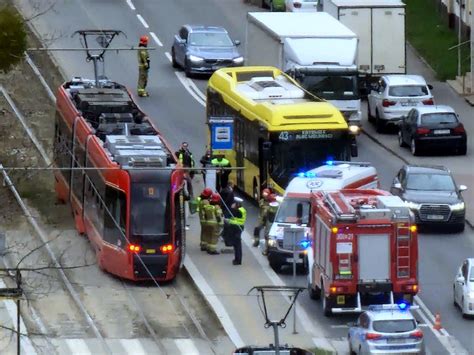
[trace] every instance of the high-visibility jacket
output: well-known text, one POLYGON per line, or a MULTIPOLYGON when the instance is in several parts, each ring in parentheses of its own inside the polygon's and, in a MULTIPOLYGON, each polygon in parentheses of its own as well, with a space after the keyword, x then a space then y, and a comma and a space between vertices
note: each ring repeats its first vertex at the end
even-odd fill
POLYGON ((230 218, 229 223, 232 224, 240 226, 242 226, 245 224, 246 220, 247 212, 245 208, 243 207, 239 207, 238 209, 240 212, 241 213, 241 217, 238 217, 234 216, 230 218))
POLYGON ((222 210, 219 205, 215 205, 207 204, 202 206, 204 211, 203 211, 205 218, 205 222, 209 224, 217 224, 222 225, 224 221, 223 216, 222 210))
POLYGON ((189 151, 179 150, 177 153, 179 162, 185 167, 194 167, 195 163, 194 162, 193 155, 189 151))
POLYGON ((224 167, 229 166, 230 162, 225 158, 221 159, 223 160, 217 160, 219 159, 215 158, 211 160, 211 165, 212 165, 216 167, 224 167))
POLYGON ((139 47, 141 48, 137 51, 138 59, 138 64, 139 68, 145 69, 149 69, 149 62, 150 64, 149 54, 147 48, 143 47, 139 47))

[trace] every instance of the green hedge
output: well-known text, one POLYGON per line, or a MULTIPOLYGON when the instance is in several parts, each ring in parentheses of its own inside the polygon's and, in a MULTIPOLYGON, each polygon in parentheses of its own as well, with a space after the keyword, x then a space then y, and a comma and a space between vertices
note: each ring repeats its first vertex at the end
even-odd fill
POLYGON ((9 70, 20 61, 22 60, 27 44, 27 37, 22 18, 11 8, 7 7, 0 8, 0 72, 6 72, 9 70))

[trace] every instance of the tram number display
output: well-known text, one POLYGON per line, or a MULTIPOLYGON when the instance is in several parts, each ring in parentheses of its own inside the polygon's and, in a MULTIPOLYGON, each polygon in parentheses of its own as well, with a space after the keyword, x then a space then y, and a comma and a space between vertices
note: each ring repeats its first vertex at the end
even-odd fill
POLYGON ((329 132, 325 130, 304 130, 302 131, 283 131, 279 133, 278 138, 281 141, 289 141, 302 140, 325 139, 330 139, 334 138, 334 132, 329 132))

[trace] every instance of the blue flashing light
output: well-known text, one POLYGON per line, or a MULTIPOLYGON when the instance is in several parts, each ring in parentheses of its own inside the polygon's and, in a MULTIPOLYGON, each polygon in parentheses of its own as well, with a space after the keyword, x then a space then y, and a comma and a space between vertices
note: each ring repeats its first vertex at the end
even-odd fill
POLYGON ((305 177, 305 173, 303 172, 299 172, 297 175, 297 176, 302 178, 305 177))
POLYGON ((332 160, 327 160, 326 163, 326 165, 331 166, 333 166, 334 165, 334 161, 332 160))
POLYGON ((306 177, 311 178, 317 177, 316 176, 316 174, 315 173, 310 171, 311 172, 307 172, 306 175, 306 177))
POLYGON ((300 243, 301 247, 305 249, 306 249, 311 245, 311 241, 309 240, 302 240, 300 243))
POLYGON ((404 301, 401 301, 398 305, 398 306, 401 311, 404 311, 408 309, 409 308, 409 304, 404 301))

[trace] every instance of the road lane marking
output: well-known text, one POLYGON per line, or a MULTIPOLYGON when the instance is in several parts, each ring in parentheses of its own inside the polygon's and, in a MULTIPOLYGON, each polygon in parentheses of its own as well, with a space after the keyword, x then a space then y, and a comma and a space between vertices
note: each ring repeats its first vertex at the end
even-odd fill
POLYGON ((172 58, 170 53, 169 52, 165 52, 165 55, 169 61, 170 62, 172 62, 172 58))
POLYGON ((144 19, 140 14, 138 14, 136 15, 139 20, 147 30, 149 28, 149 26, 144 19))
POLYGON ((92 353, 87 345, 87 343, 82 339, 65 339, 66 343, 72 354, 88 355, 92 355, 92 353))
POLYGON ((140 355, 147 355, 147 353, 138 339, 120 339, 120 343, 122 347, 126 350, 127 354, 140 355))
POLYGON ((198 350, 191 339, 176 339, 175 342, 176 345, 182 354, 191 355, 199 355, 199 351, 198 350))
POLYGON ((128 5, 131 9, 132 10, 136 10, 136 9, 131 0, 126 0, 126 1, 128 5))
POLYGON ((151 37, 152 37, 157 44, 158 46, 163 47, 163 44, 162 43, 154 32, 150 32, 151 37))
POLYGON ((175 73, 178 79, 184 87, 191 95, 194 98, 203 106, 205 107, 206 105, 205 101, 192 89, 190 83, 189 85, 189 81, 187 81, 184 73, 175 71, 175 73))
POLYGON ((195 84, 194 81, 188 78, 186 78, 191 88, 192 89, 196 92, 195 93, 205 101, 206 101, 206 95, 202 92, 200 90, 195 84))
POLYGON ((206 299, 211 306, 234 345, 238 348, 245 346, 245 344, 225 308, 203 276, 192 261, 190 256, 187 255, 184 262, 185 266, 201 293, 206 299))

